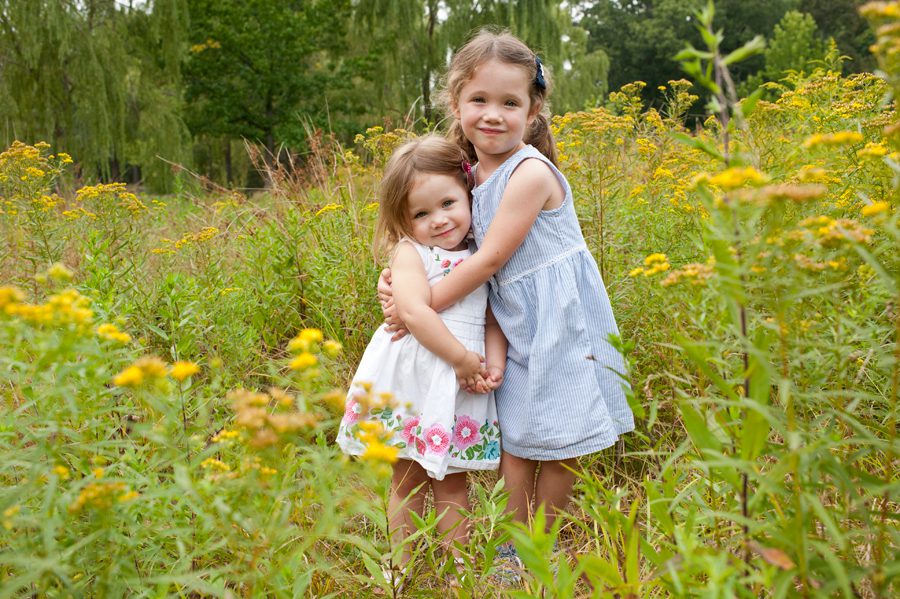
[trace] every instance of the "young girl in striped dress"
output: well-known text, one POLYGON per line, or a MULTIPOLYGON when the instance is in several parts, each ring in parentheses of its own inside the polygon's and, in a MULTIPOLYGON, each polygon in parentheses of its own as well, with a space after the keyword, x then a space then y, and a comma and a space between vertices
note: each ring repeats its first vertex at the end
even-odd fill
MULTIPOLYGON (((576 217, 570 185, 556 167, 556 148, 548 123, 549 76, 537 55, 513 35, 481 31, 454 55, 444 81, 444 100, 454 119, 449 135, 476 164, 472 220, 477 252, 432 288, 431 305, 438 312, 488 281, 490 306, 508 341, 507 365, 503 384, 495 393, 503 444, 500 471, 510 494, 508 508, 516 520, 525 521, 537 506, 544 504, 550 520, 567 505, 575 479, 575 458, 612 446, 619 436, 634 429, 634 420, 623 389, 624 364, 621 355, 608 341, 609 334, 619 334, 596 262, 587 248, 576 217)), ((386 272, 378 286, 384 295, 391 274, 386 272)), ((518 563, 511 545, 500 551, 518 563)))

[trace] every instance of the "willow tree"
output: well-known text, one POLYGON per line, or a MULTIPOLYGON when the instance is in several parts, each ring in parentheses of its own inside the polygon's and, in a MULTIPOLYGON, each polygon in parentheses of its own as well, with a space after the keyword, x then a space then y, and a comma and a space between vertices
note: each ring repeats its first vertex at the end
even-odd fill
POLYGON ((180 116, 180 86, 176 56, 183 11, 178 9, 184 0, 157 0, 141 3, 141 9, 132 9, 113 0, 0 0, 0 139, 5 145, 17 138, 27 141, 45 140, 75 156, 86 177, 120 178, 126 164, 138 165, 166 152, 178 155, 185 142, 180 116), (136 40, 128 22, 137 16, 147 22, 136 40), (172 98, 169 102, 158 101, 165 89, 172 98), (148 76, 148 67, 153 65, 155 72, 148 76))
MULTIPOLYGON (((590 63, 592 76, 582 77, 582 83, 588 81, 605 86, 605 62, 600 53, 588 59, 585 51, 586 37, 575 30, 567 3, 553 0, 483 0, 477 3, 466 0, 360 0, 355 4, 358 51, 376 56, 370 75, 375 84, 374 93, 376 105, 382 107, 382 115, 394 121, 409 125, 422 119, 430 126, 438 115, 434 111, 434 89, 453 51, 460 46, 480 27, 493 26, 508 29, 541 54, 560 79, 569 78, 571 70, 563 69, 564 64, 574 65, 576 56, 584 59, 582 67, 590 63)), ((566 98, 565 103, 579 104, 597 90, 590 88, 581 98, 566 98)))

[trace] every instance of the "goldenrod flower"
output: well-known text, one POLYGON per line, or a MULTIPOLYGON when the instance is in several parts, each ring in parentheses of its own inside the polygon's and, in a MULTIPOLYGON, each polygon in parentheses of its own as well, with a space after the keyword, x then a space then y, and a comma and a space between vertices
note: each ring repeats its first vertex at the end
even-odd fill
POLYGON ((863 140, 863 136, 860 132, 846 131, 827 134, 815 134, 806 139, 803 143, 803 147, 808 148, 812 148, 818 146, 835 146, 859 143, 863 140))
POLYGON ((396 463, 399 451, 397 447, 385 444, 379 441, 375 441, 368 444, 360 458, 367 461, 390 463, 396 463))
POLYGON ((122 387, 136 387, 141 385, 144 381, 144 373, 138 366, 130 366, 113 378, 113 384, 122 387))
POLYGON ((105 323, 98 326, 95 333, 100 337, 107 340, 123 343, 127 343, 131 340, 131 336, 126 333, 120 331, 116 325, 109 323, 105 323))
POLYGON ((342 349, 342 345, 338 342, 334 340, 328 340, 323 343, 322 348, 325 354, 330 357, 335 357, 341 353, 342 349))
POLYGON ((176 361, 171 368, 170 375, 176 380, 180 382, 184 381, 187 378, 200 371, 199 367, 196 363, 188 361, 176 361))
POLYGON ((68 480, 70 477, 70 473, 69 469, 62 465, 58 465, 53 468, 53 473, 57 475, 61 480, 68 480))
POLYGON ((138 491, 131 490, 119 496, 118 500, 121 504, 136 499, 139 495, 138 491))
POLYGON ((303 352, 294 358, 289 364, 289 368, 293 370, 304 370, 317 364, 318 360, 314 355, 308 352, 303 352))
POLYGON ((13 304, 21 303, 25 297, 23 293, 18 288, 11 286, 0 286, 0 311, 7 306, 13 304))
POLYGON ((770 178, 766 175, 761 173, 751 166, 746 167, 733 167, 709 177, 709 183, 718 187, 726 191, 732 190, 746 185, 757 186, 765 184, 770 178))
POLYGON ((217 459, 213 458, 207 458, 200 464, 201 468, 208 469, 218 470, 224 472, 230 471, 231 467, 225 463, 217 459))
POLYGON ((886 201, 877 201, 865 206, 861 210, 861 214, 864 216, 872 216, 880 214, 887 212, 890 208, 890 204, 886 201))
POLYGON ((638 267, 633 269, 628 273, 629 278, 630 277, 634 277, 638 276, 644 272, 644 268, 640 267, 638 267))

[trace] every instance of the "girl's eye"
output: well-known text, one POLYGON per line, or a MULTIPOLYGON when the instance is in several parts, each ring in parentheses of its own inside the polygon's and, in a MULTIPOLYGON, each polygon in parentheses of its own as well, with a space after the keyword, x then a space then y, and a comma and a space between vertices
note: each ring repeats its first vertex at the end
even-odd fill
POLYGON ((472 98, 472 101, 476 103, 482 103, 485 101, 483 97, 477 96, 472 98))
POLYGON ((446 200, 442 203, 442 207, 447 208, 453 205, 454 201, 455 200, 446 200))
POLYGON ((421 211, 414 214, 413 219, 418 219, 423 217, 427 215, 427 213, 423 211, 421 211))
POLYGON ((508 100, 506 103, 507 106, 512 107, 517 107, 519 103, 513 100, 508 100))

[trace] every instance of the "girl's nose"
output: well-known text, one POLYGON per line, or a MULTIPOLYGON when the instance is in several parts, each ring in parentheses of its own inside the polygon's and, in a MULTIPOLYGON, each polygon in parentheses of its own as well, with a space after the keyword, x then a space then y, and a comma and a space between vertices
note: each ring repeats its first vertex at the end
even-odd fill
POLYGON ((499 111, 496 106, 490 105, 484 110, 484 116, 485 120, 494 121, 499 120, 499 111))

